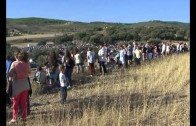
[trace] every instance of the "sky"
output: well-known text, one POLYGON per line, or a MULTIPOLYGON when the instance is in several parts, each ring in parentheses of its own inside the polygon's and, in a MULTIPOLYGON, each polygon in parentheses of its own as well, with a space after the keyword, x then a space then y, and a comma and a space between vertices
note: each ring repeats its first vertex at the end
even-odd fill
POLYGON ((6 18, 18 18, 35 17, 55 19, 58 19, 70 21, 90 22, 99 21, 103 22, 124 23, 135 23, 155 20, 166 21, 175 21, 187 23, 190 23, 190 0, 6 0, 6 18))

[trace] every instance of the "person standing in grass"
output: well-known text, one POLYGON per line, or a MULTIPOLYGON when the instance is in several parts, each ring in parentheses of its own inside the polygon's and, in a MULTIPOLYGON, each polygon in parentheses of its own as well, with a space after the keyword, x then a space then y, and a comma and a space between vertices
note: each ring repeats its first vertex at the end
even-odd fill
POLYGON ((75 53, 74 58, 76 65, 76 70, 78 74, 81 70, 83 72, 82 68, 83 70, 82 58, 80 53, 78 49, 75 49, 75 53))
POLYGON ((12 84, 12 120, 8 123, 11 124, 12 124, 16 122, 17 118, 19 102, 21 102, 22 115, 22 119, 25 123, 27 119, 27 101, 28 93, 30 89, 30 86, 28 80, 29 75, 31 72, 30 65, 28 61, 28 53, 24 51, 18 52, 15 54, 16 60, 11 65, 10 70, 8 76, 9 77, 8 86, 6 90, 7 93, 9 90, 10 84, 12 84))
POLYGON ((124 69, 126 65, 125 61, 126 63, 125 58, 126 52, 122 44, 120 47, 120 52, 119 50, 120 56, 120 61, 123 67, 124 69))
POLYGON ((128 60, 128 64, 129 66, 132 62, 133 54, 133 48, 130 42, 127 47, 127 52, 128 60))
POLYGON ((90 72, 91 76, 90 74, 91 78, 95 73, 95 67, 94 64, 95 60, 94 56, 95 58, 95 54, 91 47, 89 47, 87 53, 87 60, 90 72))
POLYGON ((135 54, 135 61, 136 65, 141 65, 141 61, 142 53, 141 47, 136 47, 135 54))
POLYGON ((103 74, 101 75, 105 75, 107 73, 105 64, 106 62, 106 52, 103 44, 100 44, 100 50, 98 52, 99 60, 100 72, 103 74))
POLYGON ((67 88, 69 88, 73 86, 72 81, 72 74, 75 64, 75 62, 71 55, 70 51, 66 50, 65 50, 63 62, 63 64, 65 67, 65 74, 69 81, 69 84, 67 88))
POLYGON ((66 78, 65 73, 64 75, 65 67, 62 65, 60 65, 59 68, 60 73, 59 74, 59 78, 61 90, 61 104, 65 104, 63 103, 66 102, 67 94, 67 82, 68 80, 66 78))

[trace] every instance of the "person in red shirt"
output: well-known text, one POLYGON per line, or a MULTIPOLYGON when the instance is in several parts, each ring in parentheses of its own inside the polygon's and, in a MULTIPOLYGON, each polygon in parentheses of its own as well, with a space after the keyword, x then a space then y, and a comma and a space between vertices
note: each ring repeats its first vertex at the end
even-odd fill
MULTIPOLYGON (((16 122, 17 118, 19 102, 21 101, 22 113, 22 120, 25 121, 26 121, 27 115, 27 101, 28 93, 30 89, 28 78, 30 73, 31 73, 30 65, 28 61, 28 53, 24 51, 20 51, 17 56, 15 61, 11 64, 10 70, 8 75, 9 79, 8 84, 9 86, 12 82, 12 113, 12 120, 8 123, 11 124, 12 124, 16 122)), ((9 90, 9 88, 7 88, 6 91, 7 93, 9 90)))

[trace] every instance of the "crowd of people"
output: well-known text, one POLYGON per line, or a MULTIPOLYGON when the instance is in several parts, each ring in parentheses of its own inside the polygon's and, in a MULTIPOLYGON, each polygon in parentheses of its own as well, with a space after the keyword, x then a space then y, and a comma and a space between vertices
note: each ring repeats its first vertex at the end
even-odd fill
MULTIPOLYGON (((109 69, 121 68, 125 69, 134 64, 137 65, 141 65, 142 62, 151 62, 151 60, 163 57, 174 54, 179 54, 190 50, 186 43, 181 42, 175 43, 167 42, 163 42, 159 45, 154 45, 148 41, 145 43, 139 43, 135 41, 134 42, 122 44, 114 45, 100 44, 97 52, 94 47, 88 47, 84 50, 80 50, 78 47, 72 50, 65 49, 63 50, 61 49, 58 53, 52 52, 46 56, 45 62, 43 63, 44 67, 38 66, 35 74, 33 80, 39 84, 43 84, 47 85, 51 87, 58 86, 60 87, 61 95, 61 99, 60 103, 63 104, 66 102, 67 94, 67 89, 71 88, 74 85, 72 81, 72 74, 74 69, 76 70, 76 74, 83 73, 87 70, 91 78, 96 75, 96 69, 99 69, 99 73, 103 76, 107 74, 109 69)), ((29 63, 29 57, 27 52, 23 50, 16 52, 14 54, 16 60, 13 63, 10 59, 10 56, 7 56, 6 65, 6 76, 7 84, 6 93, 9 94, 11 86, 12 108, 13 113, 11 123, 17 122, 16 121, 18 111, 18 107, 21 103, 22 117, 23 121, 26 121, 27 113, 29 111, 29 107, 27 105, 30 96, 32 92, 31 88, 31 84, 29 80, 29 75, 31 71, 29 63)), ((8 104, 11 104, 10 96, 6 96, 8 104)))

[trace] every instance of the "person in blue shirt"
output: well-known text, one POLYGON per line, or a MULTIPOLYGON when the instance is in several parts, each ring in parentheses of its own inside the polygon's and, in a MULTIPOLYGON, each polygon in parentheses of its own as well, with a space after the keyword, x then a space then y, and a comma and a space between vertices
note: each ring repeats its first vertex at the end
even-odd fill
POLYGON ((6 79, 9 72, 10 67, 12 63, 11 58, 10 56, 6 56, 6 79))
MULTIPOLYGON (((12 64, 11 57, 10 56, 6 56, 6 79, 7 81, 6 82, 8 81, 8 76, 11 64, 12 64)), ((11 94, 10 93, 6 93, 6 104, 8 104, 11 108, 11 99, 10 98, 11 94)), ((6 87, 7 87, 7 83, 6 83, 6 87)))

